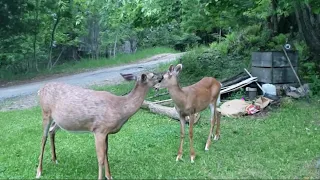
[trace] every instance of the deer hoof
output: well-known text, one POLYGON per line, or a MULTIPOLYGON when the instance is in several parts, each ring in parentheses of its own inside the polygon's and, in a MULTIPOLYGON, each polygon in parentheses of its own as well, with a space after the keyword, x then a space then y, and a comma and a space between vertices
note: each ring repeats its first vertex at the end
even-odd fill
POLYGON ((219 140, 220 136, 221 135, 215 135, 214 138, 215 141, 219 140))
POLYGON ((195 163, 194 162, 195 157, 193 156, 191 156, 191 163, 195 163))
POLYGON ((39 179, 41 176, 41 170, 37 169, 39 170, 37 170, 36 179, 39 179))
POLYGON ((183 160, 182 157, 183 156, 179 154, 180 155, 177 155, 176 160, 178 163, 179 160, 183 160))
POLYGON ((107 180, 112 180, 113 179, 112 176, 110 178, 106 177, 104 178, 107 180))
POLYGON ((205 150, 205 151, 209 151, 209 147, 206 143, 205 150))

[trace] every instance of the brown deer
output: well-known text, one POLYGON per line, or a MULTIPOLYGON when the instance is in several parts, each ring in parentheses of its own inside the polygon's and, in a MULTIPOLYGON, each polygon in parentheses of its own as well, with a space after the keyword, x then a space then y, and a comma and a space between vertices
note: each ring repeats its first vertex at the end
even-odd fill
POLYGON ((163 76, 163 80, 154 87, 157 88, 168 88, 169 94, 175 105, 175 107, 180 117, 180 144, 176 161, 182 160, 183 145, 185 133, 185 129, 186 117, 189 116, 189 127, 190 149, 190 155, 191 163, 193 163, 195 158, 195 152, 193 146, 193 132, 194 114, 203 111, 205 108, 210 107, 211 113, 211 125, 208 138, 205 147, 205 151, 209 150, 209 148, 213 134, 214 125, 217 123, 217 126, 214 138, 214 140, 218 140, 220 136, 220 119, 217 115, 217 106, 219 101, 220 95, 221 83, 214 78, 210 77, 205 77, 198 82, 192 85, 185 87, 181 88, 179 85, 177 76, 182 69, 182 64, 179 64, 175 67, 170 65, 169 69, 163 76))
POLYGON ((131 92, 124 96, 117 96, 105 91, 96 91, 75 86, 55 82, 46 84, 45 86, 38 91, 40 99, 40 105, 42 110, 43 124, 43 133, 41 146, 41 150, 39 158, 39 164, 37 170, 36 178, 40 178, 42 171, 42 164, 44 151, 48 134, 50 134, 52 156, 52 160, 56 163, 55 140, 55 133, 59 128, 69 131, 85 131, 94 133, 95 143, 99 169, 98 172, 98 179, 103 179, 103 168, 105 168, 105 177, 108 179, 112 179, 109 167, 108 158, 108 135, 117 133, 130 117, 134 115, 140 108, 149 89, 162 80, 162 76, 151 73, 146 73, 138 77, 131 74, 121 74, 124 79, 129 81, 136 80, 135 86, 131 92))

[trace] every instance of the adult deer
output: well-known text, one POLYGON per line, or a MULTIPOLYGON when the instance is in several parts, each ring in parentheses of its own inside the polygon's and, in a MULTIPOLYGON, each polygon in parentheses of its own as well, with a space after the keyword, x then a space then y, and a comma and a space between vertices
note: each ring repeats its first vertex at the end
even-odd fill
POLYGON ((124 96, 117 96, 105 91, 96 91, 75 86, 73 86, 61 83, 49 83, 39 90, 40 102, 43 120, 43 134, 39 159, 39 164, 37 170, 36 178, 41 177, 42 169, 43 155, 49 130, 51 143, 52 159, 56 163, 55 140, 55 134, 57 130, 61 128, 68 131, 86 131, 94 133, 95 143, 99 169, 98 172, 98 179, 103 179, 103 168, 105 168, 105 177, 108 179, 112 179, 109 167, 108 158, 108 135, 111 134, 117 133, 130 117, 138 111, 144 100, 149 88, 162 80, 162 76, 151 73, 147 73, 138 77, 131 74, 121 74, 124 79, 129 81, 136 80, 135 86, 129 94, 124 96))
POLYGON ((193 146, 193 131, 194 115, 195 113, 203 111, 205 108, 210 107, 211 113, 211 125, 208 138, 205 147, 205 151, 209 150, 209 147, 211 143, 211 138, 213 135, 213 131, 215 123, 217 123, 217 126, 214 138, 214 140, 218 140, 220 136, 220 118, 217 117, 217 107, 220 95, 221 84, 215 78, 209 77, 205 77, 198 82, 192 85, 185 87, 181 88, 179 85, 177 76, 182 69, 182 64, 179 64, 175 67, 170 65, 169 69, 163 76, 163 80, 154 87, 159 88, 168 88, 169 93, 175 105, 175 107, 180 117, 180 129, 181 133, 180 138, 180 144, 176 161, 182 159, 183 146, 185 131, 185 127, 186 117, 189 116, 189 127, 190 149, 190 159, 193 164, 195 157, 195 152, 193 146))

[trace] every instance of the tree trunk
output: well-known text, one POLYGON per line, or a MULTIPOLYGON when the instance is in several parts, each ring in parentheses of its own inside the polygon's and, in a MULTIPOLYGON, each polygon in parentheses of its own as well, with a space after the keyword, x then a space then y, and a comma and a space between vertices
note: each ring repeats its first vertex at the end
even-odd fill
POLYGON ((278 33, 278 28, 279 30, 278 25, 278 21, 277 10, 278 4, 277 0, 271 0, 272 8, 272 15, 271 19, 273 26, 272 25, 273 31, 273 33, 276 34, 278 33))
POLYGON ((98 14, 94 13, 87 21, 88 25, 88 42, 87 42, 90 46, 90 53, 91 59, 97 59, 99 55, 99 48, 100 50, 99 43, 99 23, 98 23, 100 18, 98 14))
POLYGON ((116 55, 117 42, 118 34, 119 33, 117 33, 114 44, 113 55, 114 59, 116 55))
POLYGON ((142 106, 140 107, 146 109, 147 109, 154 113, 164 115, 170 117, 174 119, 179 120, 179 116, 175 109, 176 108, 170 107, 168 107, 156 104, 152 102, 148 101, 144 101, 142 106))
POLYGON ((50 71, 53 67, 54 67, 59 60, 61 56, 65 50, 67 48, 63 48, 60 53, 59 55, 51 67, 50 71))
POLYGON ((35 62, 35 67, 37 72, 39 72, 37 59, 36 54, 36 48, 37 38, 39 25, 38 21, 39 11, 39 0, 36 0, 35 16, 35 21, 36 23, 34 29, 34 34, 33 49, 33 58, 35 62))
POLYGON ((320 20, 319 16, 312 13, 311 8, 310 6, 302 2, 296 0, 295 3, 295 9, 296 19, 297 21, 300 34, 304 39, 311 52, 315 57, 315 59, 319 58, 320 56, 320 33, 319 35, 320 29, 320 20))
POLYGON ((93 51, 94 55, 94 58, 97 59, 99 55, 99 41, 98 43, 99 32, 98 17, 94 17, 93 28, 94 26, 93 31, 93 41, 94 53, 93 51))
MULTIPOLYGON (((180 121, 179 116, 175 108, 173 107, 168 107, 157 104, 153 102, 148 101, 144 101, 141 107, 141 108, 146 109, 153 113, 167 116, 171 118, 180 121)), ((196 124, 200 118, 200 114, 198 113, 196 113, 195 116, 194 124, 196 124)), ((189 122, 189 118, 187 115, 186 120, 188 122, 189 122)))
POLYGON ((60 17, 61 16, 57 15, 57 18, 52 30, 51 35, 51 40, 49 54, 49 59, 48 63, 47 68, 51 70, 52 66, 52 55, 53 45, 55 34, 55 32, 60 21, 60 17))

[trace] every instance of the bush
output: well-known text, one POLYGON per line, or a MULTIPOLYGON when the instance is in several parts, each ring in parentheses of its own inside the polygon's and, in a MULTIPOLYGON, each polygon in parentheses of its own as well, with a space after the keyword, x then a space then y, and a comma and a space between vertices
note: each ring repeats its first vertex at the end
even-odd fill
POLYGON ((139 39, 141 39, 139 42, 139 46, 143 48, 147 48, 157 46, 165 46, 174 48, 176 50, 181 51, 185 51, 189 48, 193 48, 193 47, 197 46, 198 42, 200 39, 199 37, 192 33, 183 33, 178 24, 176 23, 170 23, 172 24, 168 24, 160 26, 159 27, 146 29, 139 33, 139 39))
POLYGON ((180 60, 183 65, 183 69, 180 76, 181 83, 185 85, 190 84, 199 80, 206 76, 214 77, 221 80, 221 79, 230 77, 238 73, 243 71, 246 66, 244 62, 244 56, 238 56, 231 54, 226 55, 214 49, 210 48, 211 49, 205 48, 198 48, 183 56, 180 60))
POLYGON ((295 40, 293 43, 294 48, 298 51, 299 57, 299 75, 300 77, 303 82, 301 83, 308 83, 310 86, 313 95, 319 95, 320 93, 320 73, 318 69, 319 65, 314 59, 315 58, 310 57, 310 52, 306 44, 303 40, 295 40))
POLYGON ((181 60, 184 66, 184 70, 182 71, 181 80, 183 82, 190 82, 190 80, 193 82, 200 80, 203 76, 211 76, 221 80, 225 78, 228 78, 237 74, 244 71, 243 69, 250 67, 251 52, 258 51, 265 43, 269 37, 269 32, 262 31, 261 25, 254 25, 238 31, 232 32, 221 38, 222 41, 220 43, 214 42, 210 44, 210 48, 198 48, 182 57, 181 60))
POLYGON ((183 33, 182 35, 177 35, 173 36, 173 40, 175 40, 171 43, 174 44, 174 49, 181 51, 186 51, 188 49, 193 48, 198 45, 198 41, 202 39, 194 34, 183 33))

